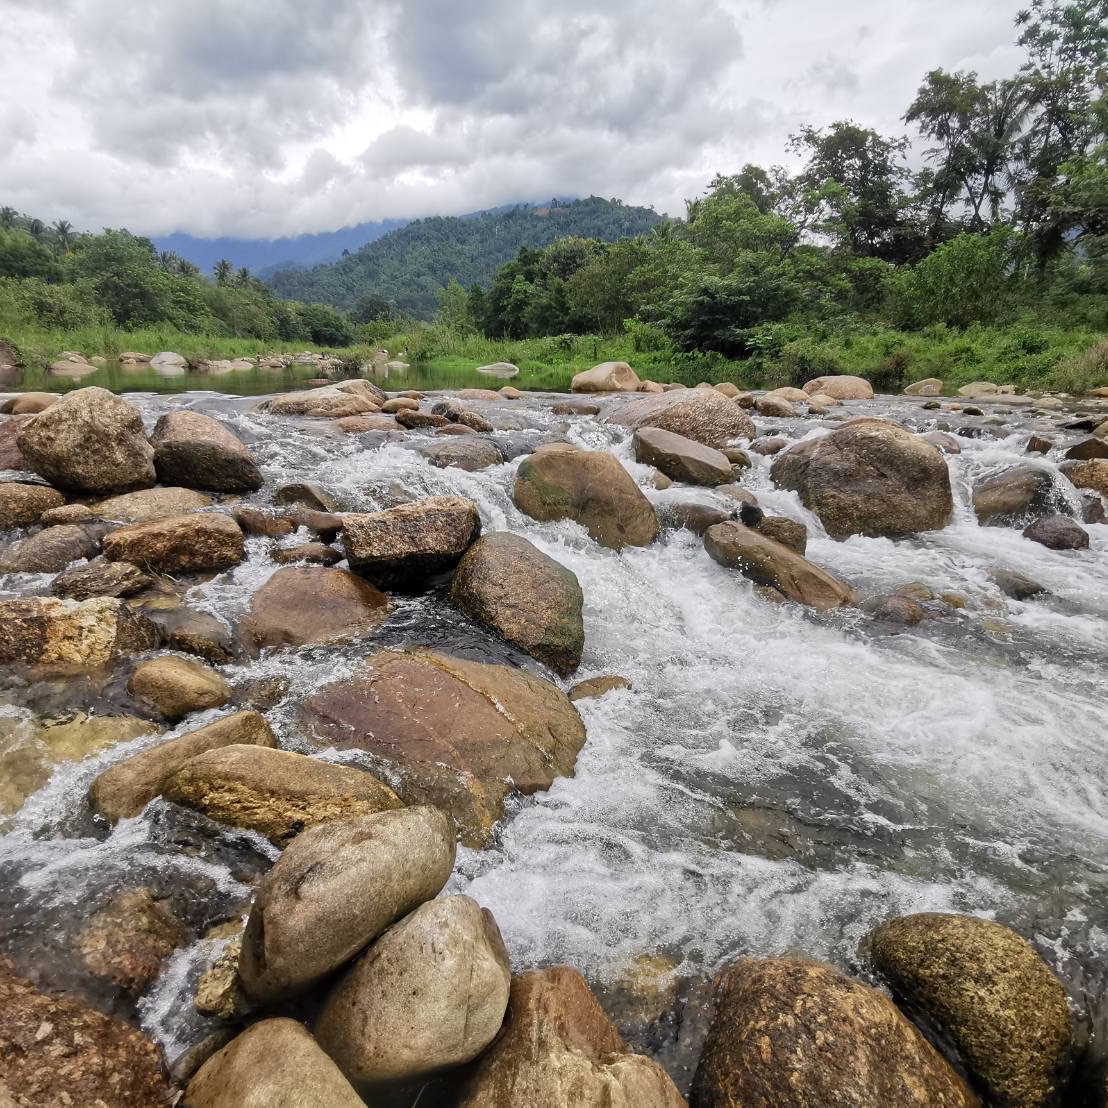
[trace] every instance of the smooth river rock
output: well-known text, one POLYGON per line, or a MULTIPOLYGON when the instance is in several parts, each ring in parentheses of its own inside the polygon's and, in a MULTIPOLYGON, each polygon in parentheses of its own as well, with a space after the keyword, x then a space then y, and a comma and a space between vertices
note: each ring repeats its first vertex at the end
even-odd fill
POLYGON ((619 361, 608 361, 597 365, 588 370, 577 373, 571 381, 571 392, 608 392, 612 391, 633 392, 637 390, 642 382, 628 363, 619 361))
POLYGON ((739 404, 711 388, 701 389, 684 389, 651 395, 622 404, 607 417, 609 421, 632 430, 647 427, 655 427, 686 437, 709 447, 720 449, 739 438, 752 439, 756 433, 753 422, 739 404))
POLYGON ((180 410, 161 416, 155 426, 150 440, 154 448, 154 462, 159 481, 165 484, 230 493, 250 492, 261 488, 263 481, 261 472, 247 447, 227 426, 201 413, 189 410, 180 410))
POLYGON ((637 462, 654 466, 672 480, 703 486, 714 486, 732 481, 732 465, 726 456, 719 451, 678 434, 655 427, 644 427, 634 432, 633 447, 637 462))
POLYGON ((231 516, 217 513, 191 513, 186 515, 168 517, 122 527, 106 536, 103 543, 105 557, 112 561, 126 561, 141 568, 172 575, 176 574, 226 569, 241 562, 245 556, 243 532, 231 516))
POLYGON ((42 513, 65 503, 65 497, 55 489, 45 485, 13 482, 2 482, 0 486, 0 530, 28 526, 37 522, 42 513))
POLYGON ((51 581, 50 591, 53 595, 76 600, 84 600, 99 596, 114 597, 127 597, 143 590, 154 583, 152 578, 128 562, 109 562, 98 560, 84 565, 65 570, 51 581))
POLYGON ((1049 470, 1032 464, 1023 464, 1010 467, 981 479, 972 486, 972 504, 979 524, 1009 526, 1019 523, 1023 524, 1063 503, 1057 494, 1049 470))
POLYGON ((195 490, 176 487, 158 487, 116 496, 103 500, 93 505, 93 511, 99 518, 124 523, 139 523, 151 520, 190 513, 212 505, 211 497, 195 490))
POLYGON ((209 667, 193 660, 165 656, 144 661, 135 668, 128 682, 128 691, 151 706, 166 719, 177 720, 192 712, 219 707, 230 699, 230 686, 224 678, 209 667))
POLYGON ((829 396, 836 400, 865 400, 873 398, 874 392, 869 381, 860 377, 849 375, 830 375, 815 378, 806 382, 802 390, 810 396, 821 394, 829 396))

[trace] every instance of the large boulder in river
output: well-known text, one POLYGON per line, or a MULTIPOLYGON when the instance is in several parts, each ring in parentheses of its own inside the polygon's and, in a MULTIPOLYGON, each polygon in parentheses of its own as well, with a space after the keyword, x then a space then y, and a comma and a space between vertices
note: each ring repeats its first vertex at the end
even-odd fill
POLYGON ((364 1102, 302 1024, 292 1019, 274 1018, 255 1023, 206 1061, 188 1084, 184 1102, 191 1108, 354 1108, 364 1108, 364 1102))
POLYGON ((874 398, 874 391, 869 381, 860 377, 849 375, 829 375, 810 380, 803 385, 803 391, 810 396, 821 394, 840 401, 849 400, 865 400, 874 398))
POLYGON ((945 527, 953 511, 953 501, 949 473, 941 451, 896 424, 881 419, 857 419, 819 438, 805 440, 777 455, 770 472, 777 486, 796 491, 804 505, 817 514, 831 538, 844 539, 854 534, 895 537, 945 527))
POLYGON ((644 427, 634 432, 633 447, 637 462, 654 466, 672 480, 698 485, 715 486, 732 481, 732 467, 727 457, 719 451, 678 434, 655 427, 644 427))
POLYGON ((481 1061, 458 1108, 685 1108, 685 1101, 665 1071, 654 1060, 628 1052, 625 1043, 579 973, 567 966, 527 971, 512 980, 508 1013, 500 1036, 481 1061))
POLYGON ((388 398, 384 392, 368 381, 358 379, 280 395, 262 403, 260 408, 273 414, 300 416, 310 413, 348 415, 378 411, 388 398))
POLYGON ((402 806, 400 800, 382 781, 362 770, 321 761, 301 754, 254 745, 233 745, 207 751, 188 760, 167 782, 163 793, 169 800, 203 813, 215 821, 259 832, 278 844, 284 844, 306 827, 335 820, 350 819, 402 806))
POLYGON ((46 485, 14 482, 0 483, 0 530, 29 526, 38 521, 42 513, 65 503, 65 497, 56 490, 46 485))
POLYGON ((50 597, 28 597, 0 602, 0 664, 44 665, 50 667, 92 667, 104 665, 121 656, 150 649, 157 645, 158 631, 144 616, 131 610, 121 599, 97 598, 81 602, 50 597))
POLYGON ((627 545, 646 546, 657 536, 659 525, 652 505, 616 458, 605 451, 584 451, 568 444, 552 444, 540 448, 520 463, 513 489, 513 499, 517 507, 526 514, 540 521, 570 519, 580 523, 599 544, 617 550, 627 545))
POLYGON ((73 561, 95 557, 100 548, 100 529, 76 524, 66 524, 46 528, 13 543, 0 553, 0 572, 57 573, 63 570, 73 561))
POLYGON ((106 1106, 113 1108, 155 1108, 172 1104, 175 1096, 166 1079, 157 1046, 135 1027, 65 996, 47 996, 29 981, 16 975, 9 962, 0 958, 0 1105, 12 1108, 30 1108, 41 1105, 106 1106))
POLYGON ((170 575, 226 569, 241 562, 245 555, 243 534, 235 520, 229 515, 211 513, 191 513, 186 515, 161 518, 120 528, 106 536, 103 543, 105 557, 112 561, 126 561, 134 565, 170 575))
POLYGON ((161 794, 167 783, 180 768, 199 754, 226 746, 251 745, 276 747, 276 739, 265 718, 255 711, 246 710, 231 714, 198 729, 168 740, 134 755, 110 767, 95 778, 89 788, 89 802, 95 812, 112 823, 139 814, 150 801, 161 794))
POLYGON ((250 998, 267 1004, 302 992, 345 964, 391 925, 439 893, 450 876, 455 861, 455 839, 451 819, 433 807, 416 806, 310 828, 295 838, 262 881, 253 903, 242 942, 238 977, 250 998))
POLYGON ((87 387, 70 392, 19 429, 18 448, 32 469, 60 488, 85 493, 105 493, 152 486, 155 482, 154 452, 145 435, 141 416, 138 410, 109 391, 98 387, 87 387))
POLYGON ((28 462, 23 456, 18 445, 18 436, 20 428, 32 419, 32 415, 20 415, 0 418, 0 470, 30 471, 30 466, 28 462))
POLYGON ((855 598, 851 589, 788 546, 759 531, 735 521, 729 521, 712 525, 704 532, 704 545, 710 557, 721 565, 736 569, 757 584, 776 589, 788 598, 820 611, 824 611, 852 604, 855 598))
POLYGON ((898 996, 952 1042, 973 1076, 996 1103, 1014 1108, 1036 1108, 1053 1102, 1061 1087, 1074 1036, 1064 989, 1031 944, 1009 928, 982 918, 941 913, 922 913, 888 921, 874 931, 868 944, 873 963, 898 996))
POLYGON ((1050 549, 1061 550, 1087 549, 1090 544, 1089 534, 1082 526, 1069 516, 1058 514, 1048 514, 1036 519, 1023 530, 1023 536, 1050 549))
POLYGON ((166 719, 177 720, 192 712, 220 707, 230 699, 230 686, 223 677, 206 665, 192 660, 171 656, 164 656, 141 662, 134 670, 128 682, 128 691, 151 706, 166 719))
POLYGON ((230 493, 248 492, 261 488, 263 481, 261 473, 249 450, 237 436, 223 424, 204 414, 189 410, 179 410, 159 417, 150 440, 154 447, 154 462, 159 481, 165 484, 230 493))
POLYGON ((789 958, 741 959, 724 969, 716 981, 716 1010, 695 1075, 690 1097, 690 1108, 895 1108, 978 1108, 980 1102, 949 1065, 883 993, 826 965, 789 958))
POLYGON ((377 585, 412 589, 424 586, 430 578, 454 567, 480 533, 481 523, 477 505, 467 498, 443 496, 429 498, 372 513, 347 513, 343 518, 343 546, 351 568, 377 585))
POLYGON ((1077 488, 1092 490, 1108 498, 1108 460, 1099 459, 1082 461, 1071 461, 1063 462, 1059 468, 1066 478, 1077 488))
POLYGON ((417 1078, 472 1060, 488 1046, 500 1029, 509 998, 510 978, 508 955, 492 915, 467 896, 450 896, 423 904, 378 940, 335 986, 313 1028, 319 1043, 356 1087, 417 1078))
POLYGON ((123 523, 138 523, 166 517, 186 514, 212 505, 212 499, 205 494, 191 489, 175 487, 158 487, 107 498, 93 505, 93 511, 98 518, 123 523))
POLYGON ((321 746, 367 751, 407 804, 432 804, 451 813, 467 846, 485 846, 495 824, 503 817, 504 799, 513 789, 527 794, 550 787, 556 776, 570 776, 586 735, 583 723, 564 693, 548 681, 508 666, 472 662, 428 650, 382 650, 353 675, 321 688, 306 701, 304 712, 309 732, 321 746))
POLYGON ((252 649, 289 647, 347 641, 369 633, 388 616, 391 606, 387 597, 367 582, 347 571, 333 568, 292 566, 277 570, 251 598, 250 606, 239 627, 240 637, 252 649))
POLYGON ((51 582, 50 590, 53 595, 74 600, 85 600, 96 596, 117 597, 126 597, 142 591, 154 583, 153 579, 129 563, 97 560, 84 565, 76 566, 61 573, 51 582))
POLYGON ((983 525, 1002 525, 1025 524, 1034 518, 1063 506, 1065 501, 1056 491, 1051 475, 1046 469, 1029 463, 1021 463, 976 481, 972 490, 972 504, 979 523, 983 525))
POLYGON ((641 381, 629 364, 619 361, 610 361, 599 364, 588 370, 577 373, 573 378, 571 384, 571 392, 604 392, 613 391, 634 392, 639 388, 641 381))
POLYGON ((576 575, 521 536, 501 531, 483 536, 471 546, 457 567, 450 588, 450 599, 470 617, 495 629, 506 641, 517 645, 564 677, 579 666, 584 643, 582 616, 583 594, 576 575))
POLYGON ((645 427, 656 427, 690 439, 719 450, 735 439, 755 437, 756 432, 753 422, 739 404, 711 388, 699 389, 684 389, 646 396, 621 405, 607 417, 609 421, 633 430, 645 427))

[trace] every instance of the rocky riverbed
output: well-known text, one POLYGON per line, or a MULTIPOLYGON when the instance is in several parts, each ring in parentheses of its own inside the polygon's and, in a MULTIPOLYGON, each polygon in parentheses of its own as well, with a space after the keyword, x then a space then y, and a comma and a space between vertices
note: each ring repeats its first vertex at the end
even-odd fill
POLYGON ((205 392, 117 397, 100 388, 12 399, 0 419, 0 1012, 0 1103, 51 1104, 66 1087, 76 1103, 221 1105, 294 1102, 312 1088, 318 1104, 613 1105, 1004 1105, 1103 1104, 1108 1001, 1108 757, 1102 735, 1108 604, 1108 405, 1098 399, 879 397, 846 378, 756 397, 727 386, 667 390, 600 366, 574 396, 481 390, 403 395, 358 380, 260 399, 205 392))

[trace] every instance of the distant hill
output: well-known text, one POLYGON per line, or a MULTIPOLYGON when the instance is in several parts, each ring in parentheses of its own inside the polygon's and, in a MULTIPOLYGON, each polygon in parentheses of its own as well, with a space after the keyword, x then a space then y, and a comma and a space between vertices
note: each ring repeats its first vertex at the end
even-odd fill
POLYGON ((646 232, 662 218, 651 209, 626 205, 618 201, 593 197, 545 207, 526 204, 464 217, 437 217, 416 220, 375 240, 333 263, 306 269, 287 269, 274 273, 266 283, 282 298, 325 303, 348 310, 369 293, 380 295, 401 310, 425 317, 435 312, 437 290, 454 278, 464 286, 488 283, 502 264, 515 257, 521 247, 543 248, 558 238, 571 235, 612 241, 646 232))
POLYGON ((150 236, 159 251, 171 251, 197 266, 209 276, 217 262, 226 258, 236 268, 246 267, 261 278, 282 268, 308 267, 337 260, 347 251, 352 252, 390 232, 404 226, 409 221, 402 219, 389 219, 376 222, 367 222, 333 231, 267 240, 223 237, 214 239, 202 238, 179 232, 162 236, 150 236))

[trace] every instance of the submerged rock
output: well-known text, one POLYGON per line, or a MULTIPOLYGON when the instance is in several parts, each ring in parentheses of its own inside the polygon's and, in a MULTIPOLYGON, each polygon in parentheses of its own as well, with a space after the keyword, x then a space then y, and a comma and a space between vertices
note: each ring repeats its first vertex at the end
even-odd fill
POLYGON ((575 702, 579 700, 599 697, 610 691, 621 689, 632 689, 632 683, 628 679, 618 675, 604 675, 582 681, 572 687, 568 695, 571 702, 575 702))
POLYGON ((392 924, 438 894, 450 876, 456 856, 451 820, 439 810, 421 805, 309 828, 292 841, 258 888, 243 939, 238 973, 244 990, 256 1001, 268 1003, 302 992, 350 960, 392 924))
POLYGON ((1031 945, 1011 929, 980 918, 939 913, 924 913, 887 921, 875 930, 868 943, 874 964, 899 996, 950 1039, 990 1098, 1010 1108, 1038 1108, 1051 1102, 1060 1089, 1073 1039, 1072 1023, 1063 987, 1031 945))
POLYGON ((500 1029, 509 998, 510 976, 508 955, 492 915, 467 896, 450 896, 423 904, 380 938, 334 987, 313 1029, 321 1046, 355 1086, 418 1078, 472 1060, 486 1048, 500 1029))
POLYGON ((226 569, 241 562, 245 555, 243 534, 233 518, 222 514, 194 513, 157 519, 120 528, 106 536, 103 543, 105 556, 112 561, 124 561, 162 573, 172 574, 226 569))
POLYGON ((471 473, 502 464, 504 460, 500 452, 493 443, 473 436, 467 436, 460 438, 453 438, 432 444, 423 451, 431 465, 441 468, 459 468, 471 473))
POLYGON ((1060 515, 1047 515, 1036 520, 1024 529, 1023 536, 1051 549, 1064 550, 1087 549, 1090 544, 1089 534, 1082 526, 1068 516, 1060 515))
POLYGON ((632 430, 648 427, 656 427, 685 437, 719 450, 736 438, 752 439, 756 432, 752 421, 739 404, 709 387, 705 389, 687 389, 652 395, 623 404, 608 416, 609 421, 632 430))
POLYGON ((128 681, 128 692, 149 704, 159 713, 170 720, 177 720, 195 711, 220 707, 230 699, 230 687, 224 678, 208 667, 194 661, 167 656, 142 662, 136 668, 128 681))
POLYGON ((732 478, 732 464, 723 453, 680 435, 654 427, 644 427, 634 432, 633 445, 637 462, 654 466, 671 479, 698 485, 713 486, 729 482, 732 478))
POLYGON ((208 416, 188 409, 163 415, 156 423, 151 439, 154 449, 154 462, 159 480, 165 484, 233 493, 252 491, 261 488, 263 481, 261 473, 249 450, 229 428, 208 416))
POLYGON ((716 983, 716 1010, 695 1075, 690 1098, 690 1108, 806 1108, 978 1108, 979 1101, 947 1063, 882 992, 848 977, 830 966, 788 958, 742 959, 723 969, 716 983))
POLYGON ((450 599, 471 618, 489 626, 509 642, 517 645, 564 677, 579 665, 584 643, 582 616, 583 594, 576 575, 522 537, 505 532, 485 534, 471 546, 457 567, 450 587, 450 599))
POLYGON ((1059 502, 1050 473, 1045 469, 1029 464, 1014 466, 974 483, 972 494, 973 505, 979 524, 1013 525, 1049 511, 1055 503, 1059 502))

